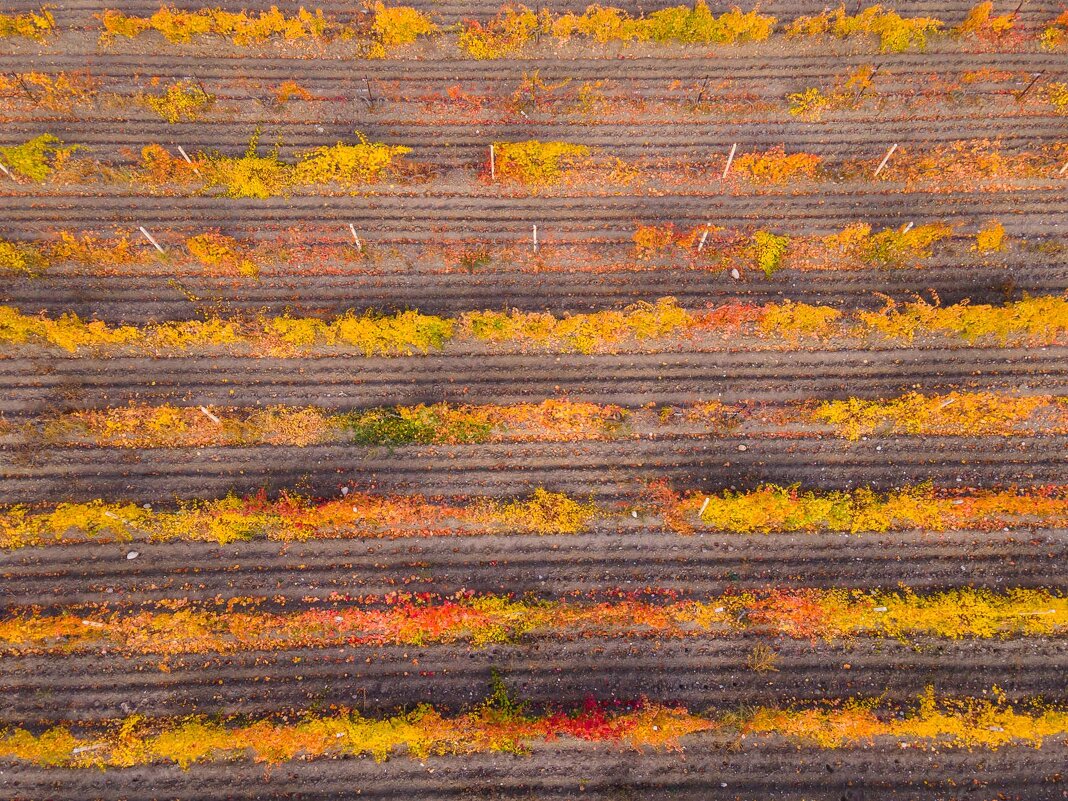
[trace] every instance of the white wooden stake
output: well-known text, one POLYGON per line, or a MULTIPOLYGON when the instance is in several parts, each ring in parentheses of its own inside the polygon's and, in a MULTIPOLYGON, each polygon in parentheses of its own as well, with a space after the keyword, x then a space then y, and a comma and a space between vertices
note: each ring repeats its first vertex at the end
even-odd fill
POLYGON ((726 164, 721 177, 721 180, 725 179, 727 176, 733 161, 737 147, 737 143, 733 143, 728 156, 726 164))
POLYGON ((705 498, 697 516, 701 517, 710 502, 710 497, 705 497, 705 498))
POLYGON ((537 225, 533 225, 532 229, 533 247, 534 252, 537 253, 538 249, 538 244, 537 225))
POLYGON ((938 408, 940 410, 944 409, 953 404, 958 400, 954 397, 947 400, 942 403, 938 408))
POLYGON ((201 175, 199 170, 180 144, 177 148, 180 154, 187 163, 193 166, 193 170, 196 175, 201 175))
POLYGON ((358 251, 362 253, 362 244, 355 229, 354 224, 350 223, 349 227, 355 242, 355 245, 358 251))
POLYGON ((876 170, 873 177, 877 177, 886 165, 891 157, 898 147, 898 143, 894 143, 889 149, 876 170))
POLYGON ((702 251, 706 241, 709 231, 708 227, 707 225, 699 242, 698 253, 702 251))
POLYGON ((4 174, 13 179, 13 177, 8 168, 1 163, 0 164, 0 170, 2 170, 4 174))
POLYGON ((490 158, 491 176, 491 180, 495 181, 495 146, 492 144, 490 144, 490 158))
MULTIPOLYGON (((1067 171, 1068 173, 1068 162, 1066 162, 1062 167, 1059 172, 1058 175, 1064 175, 1067 171)), ((5 172, 7 172, 6 169, 5 172)))
POLYGON ((900 233, 905 234, 909 232, 914 226, 914 222, 910 221, 907 225, 906 224, 900 233))
POLYGON ((199 406, 198 410, 209 419, 216 424, 221 424, 221 419, 208 410, 205 406, 199 406))
POLYGON ((139 225, 139 230, 143 235, 155 248, 160 254, 165 254, 164 250, 146 229, 145 227, 139 225))

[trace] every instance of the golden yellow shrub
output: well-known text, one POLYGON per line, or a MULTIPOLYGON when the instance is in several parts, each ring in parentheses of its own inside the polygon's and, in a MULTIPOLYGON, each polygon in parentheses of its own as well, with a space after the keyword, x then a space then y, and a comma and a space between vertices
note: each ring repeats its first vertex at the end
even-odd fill
POLYGON ((823 158, 815 154, 801 153, 786 154, 782 146, 768 151, 743 154, 733 161, 733 171, 753 183, 762 185, 771 184, 782 184, 797 179, 812 179, 816 176, 823 158))
POLYGON ((177 81, 166 88, 164 94, 159 96, 143 94, 139 98, 142 103, 168 122, 173 124, 182 121, 195 121, 201 118, 202 114, 213 106, 216 99, 214 95, 208 93, 198 84, 187 81, 177 81))
POLYGON ((848 14, 843 5, 833 10, 826 10, 817 15, 799 17, 787 26, 786 35, 791 37, 831 35, 840 38, 866 35, 880 37, 880 52, 903 52, 911 48, 922 49, 926 47, 928 35, 942 29, 942 21, 925 17, 905 18, 890 10, 886 10, 880 5, 874 5, 864 9, 853 15, 848 14))
POLYGON ((985 0, 975 5, 969 12, 964 21, 952 31, 959 36, 973 36, 983 38, 997 38, 1012 29, 1015 23, 1015 14, 1011 13, 997 16, 993 16, 993 1, 985 0))
POLYGON ((0 14, 0 38, 11 37, 20 37, 32 39, 36 41, 44 41, 55 32, 55 19, 48 5, 35 12, 30 12, 22 14, 0 14))
POLYGON ((327 184, 334 183, 348 185, 373 182, 379 179, 393 164, 398 157, 411 152, 410 148, 402 146, 392 146, 368 140, 357 130, 358 144, 339 143, 332 146, 316 148, 302 156, 294 169, 293 180, 299 184, 327 184))
POLYGON ((244 255, 244 248, 236 239, 222 234, 215 229, 186 239, 186 246, 197 261, 212 272, 219 274, 235 274, 250 277, 256 277, 258 273, 258 265, 244 255))
POLYGON ((548 31, 551 26, 551 16, 547 10, 540 15, 523 5, 515 4, 503 7, 494 19, 484 24, 473 20, 464 23, 458 39, 458 44, 461 49, 473 58, 481 60, 503 58, 516 55, 540 32, 548 31))
POLYGON ((897 398, 872 401, 855 398, 845 400, 821 402, 813 412, 814 419, 832 426, 841 435, 853 441, 874 433, 967 436, 971 435, 1016 434, 1026 430, 1022 425, 1039 409, 1049 406, 1053 400, 1048 396, 1008 396, 985 392, 955 392, 944 395, 928 395, 912 392, 897 398))
POLYGON ((977 252, 986 254, 987 253, 1002 252, 1005 248, 1005 228, 1000 222, 994 221, 977 233, 976 238, 976 242, 972 249, 977 252))
POLYGON ((523 142, 495 142, 496 174, 503 179, 516 181, 530 187, 540 187, 554 184, 560 181, 568 170, 577 165, 591 153, 587 146, 561 142, 542 142, 535 139, 523 142))

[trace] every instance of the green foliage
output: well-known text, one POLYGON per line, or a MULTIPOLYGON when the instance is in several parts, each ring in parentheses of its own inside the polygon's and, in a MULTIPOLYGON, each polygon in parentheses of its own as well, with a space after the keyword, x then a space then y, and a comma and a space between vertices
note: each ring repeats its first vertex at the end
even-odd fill
POLYGON ((350 430, 353 442, 362 445, 381 445, 392 446, 413 444, 454 443, 478 443, 487 441, 492 431, 492 425, 489 421, 453 410, 443 403, 432 406, 421 405, 413 407, 382 408, 353 413, 347 416, 346 425, 350 430))
POLYGON ((51 134, 43 134, 20 145, 0 147, 0 154, 9 170, 17 175, 39 183, 48 179, 80 146, 66 146, 58 138, 51 134))
POLYGON ((768 278, 779 268, 787 250, 790 241, 788 237, 774 234, 766 231, 758 231, 753 235, 749 250, 757 266, 768 278))

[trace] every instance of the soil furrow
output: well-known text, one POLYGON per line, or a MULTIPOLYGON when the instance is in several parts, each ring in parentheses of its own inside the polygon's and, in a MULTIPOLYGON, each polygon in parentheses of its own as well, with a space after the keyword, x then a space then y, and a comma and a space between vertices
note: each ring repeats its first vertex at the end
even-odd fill
POLYGON ((318 495, 328 495, 344 483, 389 492, 456 496, 474 494, 508 497, 530 493, 537 487, 605 499, 630 497, 658 478, 713 492, 723 486, 751 487, 766 482, 788 485, 799 482, 812 489, 844 489, 862 486, 884 489, 930 480, 939 486, 986 487, 1008 485, 1033 486, 1062 482, 1068 465, 1068 437, 896 437, 857 442, 805 439, 786 440, 734 438, 556 443, 491 443, 474 446, 407 446, 389 450, 346 445, 227 447, 184 449, 0 448, 0 491, 8 504, 120 498, 139 503, 158 502, 170 492, 181 496, 220 497, 231 491, 248 494, 264 488, 271 494, 296 485, 318 495))
MULTIPOLYGON (((257 282, 244 284, 192 274, 180 277, 181 287, 169 276, 124 275, 102 276, 52 275, 43 280, 9 281, 0 290, 0 301, 31 313, 44 311, 54 316, 67 312, 115 323, 142 324, 153 320, 198 318, 203 304, 221 304, 226 314, 285 313, 339 315, 354 306, 392 311, 414 308, 428 314, 457 315, 474 309, 501 308, 559 312, 611 308, 669 293, 683 305, 698 306, 708 302, 742 300, 760 304, 789 300, 851 308, 877 309, 884 305, 884 295, 902 302, 932 291, 947 305, 964 301, 997 304, 1021 294, 1057 294, 1068 288, 1068 265, 968 267, 958 265, 886 272, 874 277, 870 271, 779 271, 769 279, 731 280, 721 271, 667 267, 599 273, 595 276, 571 272, 496 272, 430 274, 406 272, 329 275, 286 275, 283 270, 263 269, 257 282), (186 293, 200 300, 193 303, 186 293)), ((620 255, 620 263, 632 260, 631 253, 620 255)))
POLYGON ((910 704, 930 686, 940 695, 980 696, 996 684, 1010 700, 1041 696, 1052 704, 1065 699, 1062 677, 1068 666, 1068 644, 1063 640, 1026 639, 949 641, 923 638, 908 642, 862 639, 832 643, 746 637, 717 640, 699 637, 680 640, 592 638, 569 641, 540 637, 518 644, 502 644, 473 648, 467 645, 359 647, 252 652, 224 655, 124 656, 119 653, 9 657, 0 658, 0 724, 46 726, 65 718, 94 723, 131 714, 166 716, 231 714, 261 716, 280 709, 304 709, 321 705, 352 707, 367 715, 385 715, 421 702, 445 711, 459 711, 477 704, 488 693, 494 669, 505 677, 512 693, 535 705, 579 708, 588 697, 639 698, 696 709, 741 704, 779 704, 785 697, 802 703, 861 696, 879 696, 885 704, 910 704), (758 673, 750 665, 750 654, 761 642, 775 650, 774 669, 758 673))
POLYGON ((272 226, 291 227, 305 221, 352 224, 372 241, 383 234, 412 241, 440 241, 443 232, 452 229, 466 237, 489 231, 498 241, 529 241, 531 224, 538 224, 543 245, 595 239, 606 234, 618 239, 620 232, 632 231, 637 222, 673 222, 683 228, 706 224, 711 220, 728 227, 759 225, 776 218, 776 229, 786 233, 822 234, 837 231, 855 218, 881 228, 914 220, 942 219, 946 222, 984 224, 993 217, 1012 217, 1014 236, 1062 235, 1061 221, 1068 212, 1068 202, 1060 189, 1035 189, 977 194, 943 193, 891 193, 878 189, 845 190, 820 185, 815 195, 689 196, 527 197, 378 195, 373 197, 297 196, 256 201, 207 197, 155 197, 125 194, 53 195, 0 197, 0 227, 51 226, 55 229, 92 230, 114 225, 144 225, 154 228, 189 226, 197 221, 204 227, 219 227, 235 232, 272 226))
POLYGON ((448 594, 463 590, 556 598, 620 587, 638 591, 647 587, 667 589, 693 599, 739 589, 794 586, 896 589, 901 581, 920 591, 964 587, 1068 587, 1068 534, 1059 530, 940 533, 726 535, 718 532, 686 536, 640 527, 628 530, 605 530, 570 536, 507 535, 292 542, 249 541, 224 546, 193 542, 137 543, 138 559, 127 560, 127 543, 91 543, 5 552, 0 564, 7 605, 18 607, 120 602, 129 606, 180 597, 199 602, 244 597, 283 598, 293 602, 406 591, 448 594))
MULTIPOLYGON (((897 142, 903 147, 929 147, 957 139, 997 139, 1004 150, 1029 149, 1065 139, 1064 120, 1051 113, 1048 117, 999 116, 881 123, 878 140, 858 120, 814 124, 796 120, 781 123, 751 122, 658 123, 653 125, 555 123, 483 124, 475 131, 470 123, 435 122, 422 125, 378 122, 374 117, 358 120, 359 130, 373 140, 408 146, 413 160, 441 167, 482 167, 489 142, 535 139, 579 142, 621 158, 682 158, 700 161, 729 149, 735 141, 754 151, 779 147, 817 153, 823 157, 878 158, 886 151, 886 141, 897 142)), ((180 144, 189 152, 218 150, 229 155, 242 155, 254 130, 247 121, 176 123, 140 116, 133 120, 53 120, 46 129, 63 140, 92 148, 94 156, 114 160, 149 143, 180 144)), ((327 144, 352 140, 354 121, 269 124, 265 133, 280 143, 283 158, 327 144)), ((41 133, 42 123, 8 122, 0 132, 0 145, 16 145, 41 133)))
POLYGON ((98 361, 51 355, 34 358, 0 359, 0 412, 26 414, 120 405, 130 402, 239 405, 263 403, 313 404, 335 409, 437 402, 506 403, 560 396, 633 406, 648 403, 692 402, 696 398, 728 402, 883 397, 914 389, 930 393, 967 388, 1063 391, 1068 387, 1068 347, 991 349, 961 348, 771 352, 713 352, 604 355, 595 356, 538 354, 519 356, 457 355, 393 358, 333 357, 285 359, 202 356, 154 358, 118 357, 98 361), (521 371, 523 382, 515 382, 516 371, 521 371))
POLYGON ((931 799, 957 799, 970 796, 1038 801, 1062 799, 1063 743, 1051 742, 1041 749, 1010 747, 994 752, 961 750, 932 753, 922 749, 902 749, 896 741, 830 751, 799 747, 792 741, 750 738, 734 749, 729 735, 705 734, 688 738, 684 752, 668 751, 646 752, 639 759, 632 748, 581 743, 571 739, 538 745, 531 755, 494 754, 418 759, 398 758, 381 764, 368 759, 287 763, 269 770, 252 762, 215 763, 184 770, 176 766, 149 766, 112 771, 48 769, 6 765, 0 785, 12 801, 47 798, 59 801, 137 801, 164 797, 178 801, 300 799, 304 801, 328 801, 355 796, 379 799, 607 799, 670 798, 678 801, 750 798, 805 798, 813 801, 931 799), (974 792, 962 797, 961 777, 974 792))

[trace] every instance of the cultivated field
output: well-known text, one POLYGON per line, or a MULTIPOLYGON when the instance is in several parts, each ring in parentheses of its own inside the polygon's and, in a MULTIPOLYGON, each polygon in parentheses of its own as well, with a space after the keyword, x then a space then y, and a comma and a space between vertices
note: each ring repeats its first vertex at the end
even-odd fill
POLYGON ((807 799, 1054 799, 1068 797, 1068 294, 1068 9, 1057 0, 1008 5, 927 0, 864 8, 804 3, 589 6, 572 0, 538 7, 437 3, 255 7, 76 0, 53 6, 8 0, 0 9, 0 798, 20 799, 807 799))

